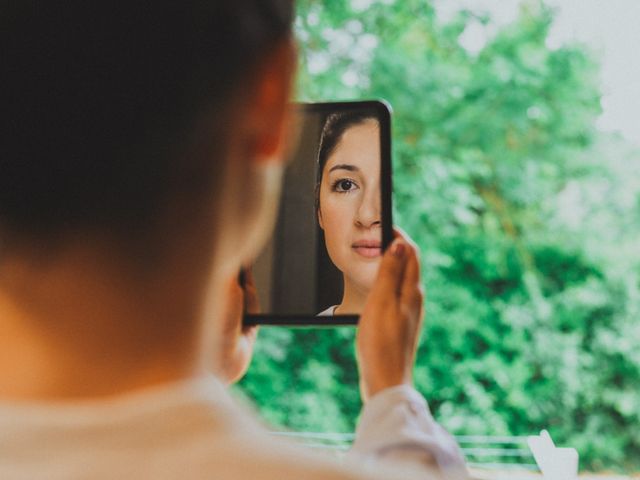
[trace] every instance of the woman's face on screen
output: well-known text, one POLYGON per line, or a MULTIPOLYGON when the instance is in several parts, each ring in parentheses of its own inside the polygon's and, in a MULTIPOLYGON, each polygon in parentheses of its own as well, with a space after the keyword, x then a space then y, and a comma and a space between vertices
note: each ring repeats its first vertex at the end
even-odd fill
POLYGON ((350 281, 357 287, 366 291, 370 290, 374 282, 381 257, 381 236, 380 151, 380 135, 378 122, 372 119, 352 126, 347 129, 324 165, 320 187, 318 216, 320 225, 324 232, 327 251, 332 261, 345 276, 345 281, 350 281))

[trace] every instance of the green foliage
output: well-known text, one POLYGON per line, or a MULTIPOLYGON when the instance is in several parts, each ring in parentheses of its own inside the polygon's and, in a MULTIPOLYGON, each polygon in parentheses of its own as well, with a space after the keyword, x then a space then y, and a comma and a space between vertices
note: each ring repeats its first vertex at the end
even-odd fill
MULTIPOLYGON (((567 45, 551 50, 546 41, 554 14, 537 0, 523 3, 518 21, 499 30, 477 54, 463 49, 458 38, 470 26, 492 27, 491 19, 462 11, 452 22, 441 22, 428 1, 372 1, 366 12, 354 8, 360 2, 300 0, 296 30, 302 46, 298 93, 302 100, 385 98, 394 107, 394 185, 395 219, 420 245, 424 269, 423 277, 428 294, 426 322, 414 378, 439 420, 456 434, 530 434, 547 427, 558 443, 578 447, 582 467, 593 469, 640 469, 640 249, 636 248, 640 237, 640 155, 619 139, 596 131, 594 123, 600 111, 597 63, 582 45, 567 45)), ((293 330, 264 328, 251 370, 241 385, 269 421, 299 430, 352 431, 360 406, 351 329, 293 330)))
POLYGON ((359 395, 357 370, 354 358, 354 329, 350 327, 316 330, 273 328, 266 327, 260 333, 251 369, 241 383, 242 390, 258 403, 263 417, 270 423, 304 431, 327 431, 348 433, 353 432, 361 404, 359 395))

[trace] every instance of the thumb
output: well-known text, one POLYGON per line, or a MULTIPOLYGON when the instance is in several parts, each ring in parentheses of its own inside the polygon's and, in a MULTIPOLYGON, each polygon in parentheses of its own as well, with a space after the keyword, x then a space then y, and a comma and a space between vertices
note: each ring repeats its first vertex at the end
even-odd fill
POLYGON ((376 283, 372 291, 386 292, 392 291, 399 295, 401 291, 408 252, 408 245, 400 238, 396 238, 386 251, 381 262, 376 283))

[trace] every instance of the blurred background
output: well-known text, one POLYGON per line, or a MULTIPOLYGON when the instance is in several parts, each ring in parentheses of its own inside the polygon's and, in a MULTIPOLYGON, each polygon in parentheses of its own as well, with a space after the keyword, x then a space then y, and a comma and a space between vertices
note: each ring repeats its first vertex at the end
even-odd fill
MULTIPOLYGON (((416 387, 427 397, 435 417, 462 440, 517 439, 547 428, 558 445, 576 447, 583 472, 640 472, 640 199, 640 28, 640 3, 635 0, 466 0, 298 0, 297 34, 301 52, 297 99, 315 101, 385 98, 394 108, 394 219, 421 247, 426 292, 426 319, 415 372, 416 387)), ((251 369, 238 388, 275 427, 310 432, 353 433, 360 407, 352 328, 318 330, 262 328, 251 369)), ((482 447, 468 450, 470 461, 481 463, 532 462, 514 455, 481 456, 482 447)))

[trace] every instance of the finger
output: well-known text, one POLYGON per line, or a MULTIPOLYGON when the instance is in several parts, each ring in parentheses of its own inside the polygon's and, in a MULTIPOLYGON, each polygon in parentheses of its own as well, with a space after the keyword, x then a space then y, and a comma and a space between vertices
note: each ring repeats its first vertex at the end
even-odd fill
POLYGON ((255 287, 255 279, 252 266, 247 266, 249 267, 244 268, 245 286, 250 286, 255 287))
POLYGON ((230 305, 232 304, 234 305, 242 301, 243 291, 236 278, 233 278, 229 280, 228 279, 227 284, 226 299, 230 305))
POLYGON ((246 337, 251 341, 255 341, 256 338, 259 330, 259 326, 257 325, 249 325, 247 326, 243 326, 242 329, 242 335, 246 337))
POLYGON ((398 294, 400 293, 405 266, 408 253, 408 245, 401 239, 395 239, 392 243, 383 256, 379 269, 377 279, 372 293, 392 291, 398 294))
POLYGON ((255 282, 254 276, 251 267, 249 267, 244 270, 245 274, 244 300, 245 313, 256 314, 261 312, 260 303, 258 293, 255 282))
MULTIPOLYGON (((409 245, 410 253, 407 259, 407 264, 401 288, 401 302, 411 308, 421 312, 424 300, 424 292, 421 284, 420 269, 420 250, 414 241, 399 227, 394 227, 394 236, 401 238, 409 245)), ((419 313, 419 317, 423 316, 419 313)))
POLYGON ((224 320, 218 324, 222 332, 227 335, 234 332, 239 332, 241 328, 240 323, 235 320, 242 317, 242 313, 243 291, 237 282, 237 278, 232 278, 227 282, 226 295, 224 300, 225 304, 222 316, 224 320))
POLYGON ((407 243, 407 255, 406 266, 404 274, 403 279, 402 289, 414 287, 418 285, 420 280, 420 262, 419 264, 417 249, 413 246, 407 243))
POLYGON ((419 252, 418 246, 415 242, 401 227, 395 226, 394 226, 393 230, 393 234, 394 238, 402 238, 403 240, 414 248, 419 252))
POLYGON ((421 297, 420 282, 420 266, 418 258, 417 251, 414 247, 408 245, 407 262, 402 281, 401 290, 401 297, 403 301, 412 303, 421 297))

